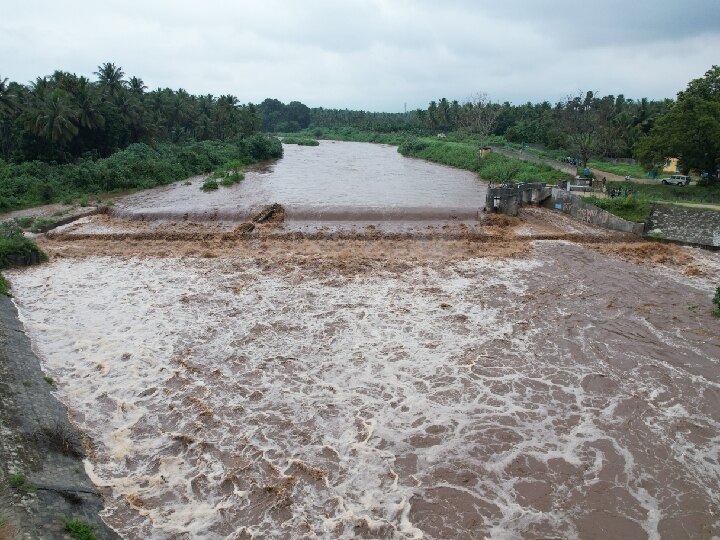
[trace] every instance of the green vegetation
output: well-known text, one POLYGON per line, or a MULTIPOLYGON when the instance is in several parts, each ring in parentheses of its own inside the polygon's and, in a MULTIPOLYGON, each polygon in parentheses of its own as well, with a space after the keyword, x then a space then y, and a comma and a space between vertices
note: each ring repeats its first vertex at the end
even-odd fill
POLYGON ((48 385, 52 386, 54 385, 54 381, 53 377, 48 376, 44 376, 43 378, 48 385))
POLYGON ((11 297, 10 286, 5 277, 0 274, 0 295, 11 297))
POLYGON ((646 169, 637 163, 616 163, 603 160, 590 160, 588 163, 588 167, 594 168, 604 172, 610 173, 623 176, 630 176, 636 178, 644 178, 648 175, 646 169))
POLYGON ((79 540, 96 540, 97 537, 94 531, 94 527, 78 519, 63 519, 64 530, 74 539, 79 540))
POLYGON ((241 170, 244 165, 242 161, 238 160, 231 160, 222 165, 222 166, 213 172, 208 179, 206 179, 201 189, 206 190, 204 191, 218 189, 218 184, 227 187, 231 186, 242 181, 245 177, 241 170))
POLYGON ((639 141, 635 149, 635 154, 646 166, 651 167, 671 156, 680 158, 679 167, 685 174, 693 169, 702 172, 716 173, 720 166, 720 66, 713 66, 703 77, 690 82, 686 90, 678 93, 677 100, 663 115, 659 116, 647 136, 639 141))
POLYGON ((302 146, 318 146, 320 142, 315 139, 299 137, 287 136, 288 137, 283 137, 282 142, 285 144, 294 144, 302 146))
POLYGON ((26 477, 22 474, 10 474, 8 477, 8 482, 10 486, 17 491, 21 493, 34 493, 37 488, 33 485, 29 483, 26 477))
POLYGON ((668 186, 660 184, 643 184, 620 182, 607 182, 607 189, 618 188, 624 188, 631 189, 638 198, 646 199, 653 202, 682 203, 701 203, 720 204, 720 186, 715 185, 672 186, 668 186))
POLYGON ((248 137, 260 131, 263 117, 257 107, 251 104, 243 105, 232 94, 215 97, 211 95, 193 96, 184 90, 160 89, 148 92, 142 79, 134 76, 127 78, 121 67, 109 62, 98 66, 94 80, 58 69, 50 76, 39 77, 27 85, 0 79, 0 158, 17 163, 37 161, 64 163, 107 157, 135 143, 156 144, 214 140, 229 141, 248 137))
POLYGON ((201 187, 201 190, 206 191, 210 191, 217 190, 219 186, 218 187, 218 183, 215 179, 211 178, 207 178, 203 183, 201 187))
POLYGON ((592 197, 587 197, 583 199, 617 216, 632 222, 643 223, 647 218, 650 212, 652 205, 651 201, 630 196, 628 197, 604 198, 592 197))
POLYGON ((715 295, 712 301, 717 307, 712 312, 714 316, 719 317, 720 317, 720 287, 716 287, 715 295))
POLYGON ((500 182, 541 182, 555 184, 561 179, 567 179, 569 176, 548 166, 513 159, 494 153, 480 160, 477 144, 467 142, 451 142, 426 138, 415 138, 402 143, 397 150, 402 154, 477 172, 482 179, 500 182))
POLYGON ((39 162, 12 164, 0 160, 0 211, 6 211, 79 198, 81 207, 89 204, 89 195, 138 188, 148 188, 171 183, 198 174, 207 173, 229 162, 236 161, 247 164, 282 156, 282 144, 275 138, 257 134, 234 142, 207 141, 183 144, 163 144, 154 149, 143 143, 134 144, 106 159, 81 159, 72 164, 55 165, 39 162))
POLYGON ((25 237, 17 224, 11 220, 0 222, 0 269, 33 264, 47 260, 45 253, 31 240, 25 237))

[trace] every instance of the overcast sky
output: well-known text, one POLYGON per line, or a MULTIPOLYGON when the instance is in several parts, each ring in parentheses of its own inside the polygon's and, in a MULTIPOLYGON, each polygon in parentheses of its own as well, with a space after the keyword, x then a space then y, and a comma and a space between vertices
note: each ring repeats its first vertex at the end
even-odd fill
POLYGON ((713 64, 720 64, 720 0, 477 0, 143 0, 80 0, 68 1, 0 0, 0 77, 24 83, 59 69, 93 77, 98 65, 109 60, 122 67, 127 76, 138 75, 152 89, 159 87, 183 88, 194 94, 234 94, 243 102, 259 102, 268 97, 303 101, 306 105, 397 112, 426 106, 430 100, 445 97, 462 101, 472 94, 484 90, 493 101, 527 102, 556 101, 581 89, 636 98, 671 98, 692 79, 702 76, 713 64))

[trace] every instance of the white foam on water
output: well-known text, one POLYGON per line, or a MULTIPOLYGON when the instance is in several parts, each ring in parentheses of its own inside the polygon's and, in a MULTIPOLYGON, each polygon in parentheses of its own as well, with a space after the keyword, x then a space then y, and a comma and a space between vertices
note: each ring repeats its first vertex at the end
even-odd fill
MULTIPOLYGON (((680 395, 668 402, 665 379, 643 376, 643 364, 619 378, 595 361, 597 321, 568 325, 575 338, 552 333, 559 317, 579 318, 577 306, 554 305, 558 297, 526 297, 537 274, 546 270, 547 260, 470 260, 436 268, 422 265, 406 272, 343 276, 329 269, 327 277, 310 276, 300 268, 263 269, 253 259, 120 259, 99 256, 9 272, 21 316, 47 372, 57 380, 58 394, 96 445, 94 458, 85 465, 95 484, 113 487, 105 519, 128 538, 222 538, 250 534, 260 537, 444 537, 522 538, 535 534, 581 537, 578 520, 587 513, 585 499, 593 489, 607 485, 624 493, 634 504, 614 510, 655 539, 674 486, 646 487, 645 480, 663 472, 657 464, 638 459, 638 446, 622 407, 634 399, 644 406, 641 424, 671 456, 679 478, 705 474, 708 499, 717 503, 718 437, 699 443, 690 434, 670 441, 670 423, 684 420, 711 429, 718 426, 680 395), (522 495, 522 490, 533 488, 551 495, 522 495)), ((669 343, 666 334, 650 324, 641 326, 661 345, 694 352, 690 344, 669 343)), ((672 365, 672 377, 686 385, 692 375, 672 365)), ((590 290, 579 284, 574 291, 582 296, 590 290)), ((623 358, 607 346, 609 358, 623 358)))

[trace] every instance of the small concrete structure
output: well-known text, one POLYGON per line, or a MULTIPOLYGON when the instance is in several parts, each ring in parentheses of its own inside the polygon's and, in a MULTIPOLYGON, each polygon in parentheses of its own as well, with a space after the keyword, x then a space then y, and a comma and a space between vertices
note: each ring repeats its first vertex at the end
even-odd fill
POLYGON ((550 196, 550 189, 546 187, 544 183, 520 183, 489 188, 486 197, 486 207, 487 211, 516 216, 520 206, 530 204, 539 204, 545 199, 550 196))

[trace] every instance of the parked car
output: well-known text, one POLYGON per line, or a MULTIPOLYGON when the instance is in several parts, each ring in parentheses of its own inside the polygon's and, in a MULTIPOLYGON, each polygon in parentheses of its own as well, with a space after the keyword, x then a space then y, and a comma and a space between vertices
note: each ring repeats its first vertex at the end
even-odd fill
POLYGON ((667 185, 685 186, 689 185, 690 181, 691 181, 691 177, 686 175, 673 175, 669 178, 662 179, 662 184, 667 185))

